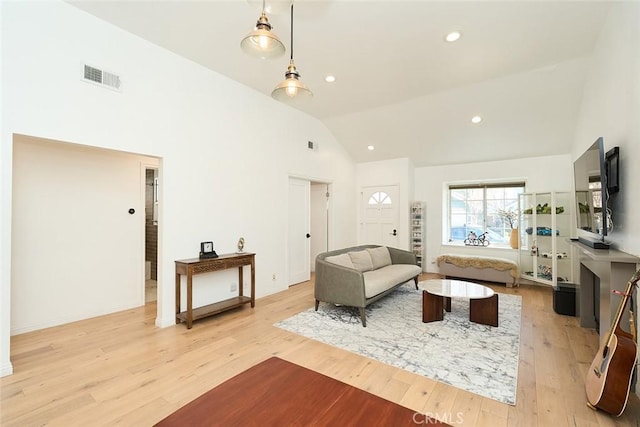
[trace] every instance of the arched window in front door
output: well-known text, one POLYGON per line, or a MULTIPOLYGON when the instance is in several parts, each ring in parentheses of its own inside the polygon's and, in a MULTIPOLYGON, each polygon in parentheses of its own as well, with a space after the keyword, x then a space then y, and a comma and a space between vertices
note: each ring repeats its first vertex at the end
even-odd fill
POLYGON ((368 203, 370 205, 385 205, 392 204, 392 201, 390 197, 387 193, 383 192, 376 192, 369 198, 368 203))

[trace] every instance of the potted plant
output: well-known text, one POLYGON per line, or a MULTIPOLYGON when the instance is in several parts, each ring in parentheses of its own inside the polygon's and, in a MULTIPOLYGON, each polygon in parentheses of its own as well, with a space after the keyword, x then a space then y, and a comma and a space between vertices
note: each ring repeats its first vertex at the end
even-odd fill
POLYGON ((518 229, 517 226, 518 213, 510 209, 501 209, 497 211, 498 215, 505 224, 508 224, 511 230, 510 239, 510 246, 514 249, 518 249, 519 245, 518 229))

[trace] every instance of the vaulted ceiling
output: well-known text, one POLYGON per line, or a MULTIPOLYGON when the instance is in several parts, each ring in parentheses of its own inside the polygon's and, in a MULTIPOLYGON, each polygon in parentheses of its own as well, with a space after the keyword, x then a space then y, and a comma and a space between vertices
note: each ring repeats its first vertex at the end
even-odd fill
MULTIPOLYGON (((409 157, 416 166, 464 163, 569 153, 591 55, 612 2, 534 1, 389 1, 299 0, 295 1, 294 58, 302 79, 314 93, 314 99, 300 109, 324 122, 357 162, 409 157), (445 35, 456 29, 463 36, 453 44, 444 41, 445 35), (327 74, 337 77, 334 83, 324 82, 327 74), (475 114, 483 118, 479 124, 470 123, 475 114)), ((284 57, 269 61, 250 58, 239 49, 240 40, 252 29, 260 13, 261 0, 191 1, 94 0, 69 2, 100 18, 267 95, 284 77, 290 51, 289 4, 284 0, 266 2, 276 10, 268 18, 288 49, 284 57)))

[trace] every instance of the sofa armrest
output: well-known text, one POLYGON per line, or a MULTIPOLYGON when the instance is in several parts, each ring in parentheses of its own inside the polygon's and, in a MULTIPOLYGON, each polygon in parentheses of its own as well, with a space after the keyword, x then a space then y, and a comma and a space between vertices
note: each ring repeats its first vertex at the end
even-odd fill
POLYGON ((365 296, 364 277, 361 271, 350 268, 330 263, 322 259, 316 259, 315 283, 314 290, 315 299, 319 301, 334 303, 357 307, 364 307, 366 300, 365 296))
POLYGON ((388 247, 389 253, 391 258, 392 264, 408 264, 417 265, 417 260, 416 255, 412 252, 391 247, 388 247))

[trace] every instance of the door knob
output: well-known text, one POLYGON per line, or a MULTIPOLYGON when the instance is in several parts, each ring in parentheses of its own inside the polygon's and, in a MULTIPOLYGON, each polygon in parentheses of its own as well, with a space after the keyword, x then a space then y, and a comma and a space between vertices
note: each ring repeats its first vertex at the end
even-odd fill
POLYGON ((306 238, 310 238, 311 236, 308 232, 306 235, 306 238))
POLYGON ((397 230, 395 229, 394 228, 392 233, 389 233, 394 236, 397 236, 397 230))

